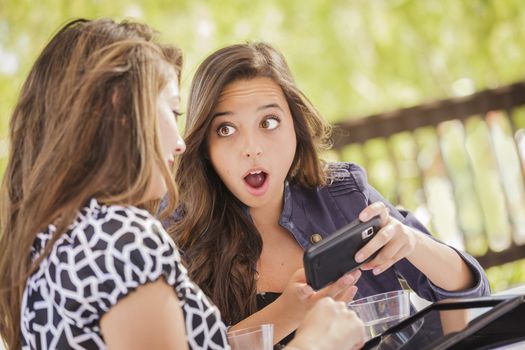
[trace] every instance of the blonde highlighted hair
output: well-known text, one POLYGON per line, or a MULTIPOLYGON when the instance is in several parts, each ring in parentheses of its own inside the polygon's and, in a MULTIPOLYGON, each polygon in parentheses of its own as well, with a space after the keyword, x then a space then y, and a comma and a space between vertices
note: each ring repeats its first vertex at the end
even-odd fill
POLYGON ((180 78, 182 55, 178 48, 158 44, 150 27, 141 24, 128 22, 117 23, 104 19, 92 21, 81 19, 70 22, 57 32, 37 59, 24 84, 10 122, 10 153, 2 184, 0 208, 0 332, 9 348, 20 348, 20 312, 22 295, 27 277, 46 255, 50 248, 73 220, 78 210, 93 197, 106 204, 152 205, 143 201, 150 184, 155 163, 160 167, 173 203, 176 199, 176 189, 169 170, 162 160, 157 132, 156 103, 159 92, 167 80, 165 66, 172 67, 180 78), (57 232, 37 261, 30 261, 30 250, 37 234, 52 223, 57 224, 57 232))

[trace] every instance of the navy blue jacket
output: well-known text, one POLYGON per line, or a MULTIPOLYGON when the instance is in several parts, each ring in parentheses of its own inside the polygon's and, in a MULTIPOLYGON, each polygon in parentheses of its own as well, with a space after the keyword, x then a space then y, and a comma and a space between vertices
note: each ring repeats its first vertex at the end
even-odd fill
MULTIPOLYGON (((318 189, 308 189, 292 184, 286 184, 285 189, 283 210, 279 223, 290 232, 301 246, 306 249, 315 242, 315 234, 326 237, 345 225, 356 219, 362 210, 374 202, 381 201, 389 208, 391 215, 404 224, 416 229, 424 234, 431 235, 428 231, 410 212, 397 209, 380 195, 373 187, 368 184, 365 171, 360 167, 351 163, 332 163, 329 168, 333 178, 328 185, 318 189)), ((447 298, 470 297, 482 296, 490 294, 489 284, 483 269, 473 256, 452 247, 463 259, 473 272, 475 283, 473 287, 462 291, 450 292, 436 286, 406 259, 402 259, 381 274, 374 276, 371 271, 364 271, 357 284, 358 290, 355 299, 366 296, 394 290, 402 289, 399 279, 404 279, 412 289, 421 297, 430 301, 434 301, 447 298)))
MULTIPOLYGON (((330 163, 329 168, 330 180, 328 185, 320 188, 309 189, 290 183, 285 183, 283 210, 280 219, 280 225, 289 231, 302 248, 306 249, 318 240, 318 235, 324 238, 357 218, 360 212, 370 204, 379 201, 385 203, 390 210, 390 214, 401 222, 430 236, 428 231, 411 213, 397 209, 380 195, 373 187, 368 184, 365 171, 360 167, 351 163, 330 163)), ((472 297, 481 296, 490 294, 489 284, 483 269, 473 257, 466 253, 454 248, 473 272, 475 282, 472 288, 460 291, 450 292, 436 286, 406 259, 400 260, 392 267, 375 277, 371 271, 364 271, 357 284, 358 292, 354 299, 389 291, 403 289, 399 279, 405 280, 412 290, 426 300, 435 301, 447 298, 472 297)), ((162 223, 166 225, 179 218, 182 210, 176 210, 171 217, 162 223)), ((246 207, 247 216, 250 212, 246 207)))

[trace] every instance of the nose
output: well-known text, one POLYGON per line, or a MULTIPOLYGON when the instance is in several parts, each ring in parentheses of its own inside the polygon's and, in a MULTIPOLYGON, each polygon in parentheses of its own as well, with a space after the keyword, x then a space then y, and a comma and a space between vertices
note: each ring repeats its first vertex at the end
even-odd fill
POLYGON ((258 157, 262 154, 262 150, 261 147, 260 147, 252 145, 248 147, 247 146, 244 152, 244 155, 248 158, 254 158, 258 157))
POLYGON ((260 156, 262 153, 263 152, 259 150, 257 151, 246 151, 245 156, 246 154, 246 157, 250 158, 254 158, 260 156))
POLYGON ((247 137, 244 143, 244 155, 248 158, 254 158, 259 157, 262 153, 262 148, 258 142, 257 143, 255 139, 252 135, 252 137, 247 137))
POLYGON ((177 139, 176 145, 175 146, 174 151, 176 155, 183 154, 186 149, 186 145, 183 139, 179 136, 177 139))

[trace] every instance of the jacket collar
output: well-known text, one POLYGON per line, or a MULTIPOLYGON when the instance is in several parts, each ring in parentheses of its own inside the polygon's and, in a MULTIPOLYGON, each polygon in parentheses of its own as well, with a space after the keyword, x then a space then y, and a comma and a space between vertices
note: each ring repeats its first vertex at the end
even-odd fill
MULTIPOLYGON (((283 208, 281 213, 281 217, 279 219, 279 223, 289 222, 292 215, 292 192, 290 189, 290 182, 287 180, 285 180, 284 183, 283 200, 284 198, 283 208)), ((245 204, 241 202, 242 211, 251 218, 250 212, 250 208, 245 204)))
MULTIPOLYGON (((303 227, 308 220, 305 212, 303 203, 299 198, 295 198, 298 193, 294 189, 295 185, 291 184, 287 179, 284 184, 283 199, 283 206, 279 221, 280 226, 288 230, 294 237, 297 242, 305 249, 310 245, 306 237, 304 228, 303 227)), ((247 216, 251 219, 248 207, 242 204, 242 207, 247 216)))
MULTIPOLYGON (((279 223, 281 224, 286 223, 291 221, 292 209, 293 203, 292 199, 292 195, 289 181, 285 180, 284 186, 283 197, 283 208, 280 216, 279 223)), ((245 214, 251 218, 250 211, 248 206, 241 202, 242 208, 245 214)))

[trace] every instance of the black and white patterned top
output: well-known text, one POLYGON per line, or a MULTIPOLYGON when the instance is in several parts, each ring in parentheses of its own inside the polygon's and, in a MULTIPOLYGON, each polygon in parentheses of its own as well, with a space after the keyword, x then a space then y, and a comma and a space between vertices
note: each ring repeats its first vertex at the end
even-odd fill
MULTIPOLYGON (((66 232, 55 242, 50 253, 42 262, 36 272, 28 278, 23 296, 21 313, 22 349, 98 349, 106 347, 100 328, 100 321, 103 315, 122 298, 139 286, 163 277, 167 283, 173 286, 179 299, 185 318, 185 326, 190 349, 222 349, 229 348, 226 341, 226 326, 222 323, 218 310, 195 284, 191 282, 183 265, 176 246, 157 220, 146 211, 131 206, 103 205, 93 199, 79 213, 66 232)), ((56 228, 50 224, 48 229, 37 236, 31 254, 33 261, 40 255, 56 228)))

